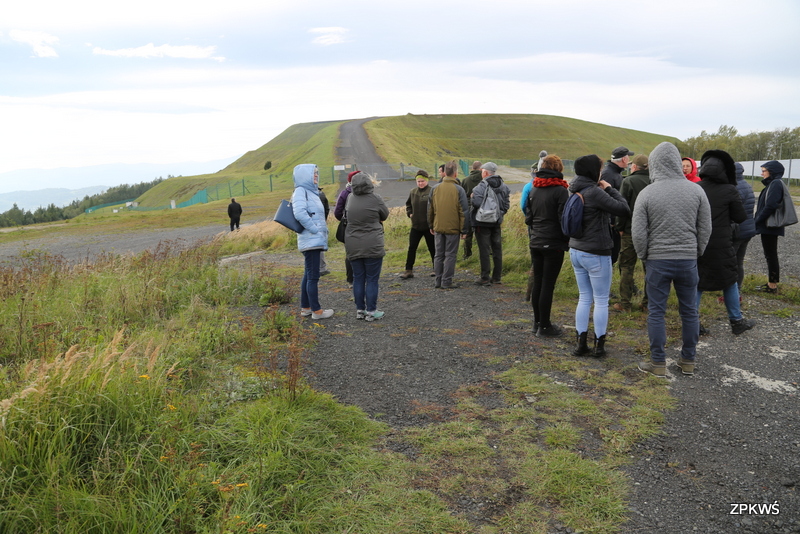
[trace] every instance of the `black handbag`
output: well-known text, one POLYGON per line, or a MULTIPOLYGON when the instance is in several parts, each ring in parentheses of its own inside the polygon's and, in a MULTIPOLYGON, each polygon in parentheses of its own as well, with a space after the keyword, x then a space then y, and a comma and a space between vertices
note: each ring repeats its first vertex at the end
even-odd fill
POLYGON ((783 201, 773 213, 767 218, 766 225, 768 227, 784 227, 798 223, 798 219, 792 199, 786 183, 781 180, 781 184, 783 189, 783 201))
POLYGON ((343 216, 339 222, 337 228, 335 236, 337 240, 343 243, 345 242, 345 237, 347 222, 346 216, 343 216))

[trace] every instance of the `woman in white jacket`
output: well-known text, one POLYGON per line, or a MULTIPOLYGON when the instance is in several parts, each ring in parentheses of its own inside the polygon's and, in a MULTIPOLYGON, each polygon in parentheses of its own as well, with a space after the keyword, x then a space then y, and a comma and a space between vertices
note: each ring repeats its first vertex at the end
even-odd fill
POLYGON ((325 218, 324 207, 320 198, 318 189, 319 175, 317 166, 313 164, 301 164, 294 168, 293 177, 295 188, 292 197, 292 204, 294 216, 305 229, 297 235, 298 249, 303 253, 305 260, 305 268, 301 286, 301 316, 317 320, 331 317, 334 313, 334 309, 323 309, 319 302, 318 291, 318 284, 320 276, 320 257, 322 252, 328 248, 328 229, 325 218))

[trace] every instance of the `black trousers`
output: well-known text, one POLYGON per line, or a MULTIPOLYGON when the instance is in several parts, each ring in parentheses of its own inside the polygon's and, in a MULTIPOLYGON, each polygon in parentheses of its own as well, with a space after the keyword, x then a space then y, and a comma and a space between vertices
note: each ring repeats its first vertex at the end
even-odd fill
POLYGON ((770 283, 778 283, 780 280, 780 268, 778 254, 778 237, 780 236, 769 234, 761 234, 761 240, 768 271, 768 279, 770 283))
POLYGON ((417 252, 420 241, 424 238, 429 252, 430 253, 432 265, 434 260, 435 252, 435 248, 434 237, 429 230, 422 231, 411 228, 409 235, 409 245, 405 267, 406 270, 412 270, 415 264, 417 252))
POLYGON ((534 321, 545 327, 551 325, 551 310, 555 286, 563 264, 565 252, 561 250, 531 248, 532 266, 534 278, 531 295, 531 300, 534 316, 534 321))

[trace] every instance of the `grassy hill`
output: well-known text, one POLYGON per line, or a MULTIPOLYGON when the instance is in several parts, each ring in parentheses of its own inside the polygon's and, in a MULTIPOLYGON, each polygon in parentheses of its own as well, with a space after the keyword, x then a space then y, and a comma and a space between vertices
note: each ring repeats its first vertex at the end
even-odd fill
MULTIPOLYGON (((606 159, 614 147, 624 145, 636 152, 649 153, 655 145, 666 140, 678 143, 677 138, 562 117, 544 115, 476 114, 472 115, 410 115, 381 118, 366 123, 365 127, 379 154, 389 163, 403 162, 421 165, 457 157, 486 160, 536 159, 542 149, 569 159, 594 152, 606 159)), ((198 176, 169 178, 139 198, 140 205, 153 207, 167 205, 172 198, 178 202, 187 200, 200 190, 218 185, 224 190, 229 182, 246 180, 249 194, 268 193, 270 185, 269 175, 273 175, 273 189, 286 189, 291 186, 291 171, 298 163, 313 162, 320 166, 324 178, 328 177, 326 170, 334 166, 340 126, 344 121, 306 123, 294 125, 258 149, 250 151, 218 173, 198 176), (266 161, 272 161, 272 167, 264 172, 266 161)))
POLYGON ((365 123, 365 128, 379 153, 386 161, 407 163, 437 161, 454 157, 472 158, 481 160, 538 159, 539 151, 544 150, 567 159, 573 159, 581 155, 595 153, 604 158, 609 158, 612 148, 623 145, 635 152, 649 153, 661 141, 679 142, 678 138, 568 118, 546 115, 490 114, 458 115, 409 115, 383 118, 365 123))

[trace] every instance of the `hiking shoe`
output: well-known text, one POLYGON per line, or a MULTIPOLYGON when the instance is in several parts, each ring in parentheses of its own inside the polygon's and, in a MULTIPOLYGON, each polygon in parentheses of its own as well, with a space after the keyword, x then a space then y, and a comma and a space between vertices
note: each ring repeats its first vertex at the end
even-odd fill
POLYGON ((493 279, 492 278, 491 283, 494 284, 502 285, 502 281, 499 279, 493 279))
POLYGON ((328 275, 332 272, 326 268, 325 270, 321 271, 319 275, 320 277, 328 275))
POLYGON ((456 284, 452 284, 448 286, 441 285, 441 289, 450 290, 457 289, 461 287, 460 285, 456 284))
POLYGON ((690 376, 694 375, 695 364, 695 360, 684 360, 683 358, 679 358, 677 365, 682 370, 682 374, 690 376))
POLYGON ((365 319, 366 315, 366 314, 365 310, 357 310, 356 317, 357 320, 361 320, 365 319))
POLYGON ((413 270, 406 270, 406 271, 398 277, 401 279, 407 279, 414 278, 413 270))
POLYGON ((310 308, 301 308, 300 316, 303 317, 307 317, 311 316, 313 312, 312 311, 310 308))
POLYGON ((541 325, 535 335, 538 337, 558 337, 562 335, 562 330, 557 325, 551 324, 552 325, 542 327, 541 325))
POLYGON ((492 284, 491 280, 487 279, 479 279, 479 280, 475 282, 475 285, 487 287, 492 285, 492 284))
POLYGON ((771 293, 772 294, 777 293, 777 286, 774 288, 770 287, 768 284, 764 284, 756 287, 755 290, 761 292, 771 293))
POLYGON ((703 326, 705 325, 700 324, 699 327, 699 336, 703 336, 708 335, 710 334, 710 330, 705 327, 703 326))
POLYGON ((371 322, 375 320, 381 319, 384 317, 385 313, 381 311, 376 310, 371 312, 366 312, 366 314, 364 320, 368 322, 371 322))
POLYGON ((631 306, 629 305, 624 305, 621 303, 616 303, 611 307, 615 310, 621 312, 630 312, 631 310, 631 306))
POLYGON ((436 275, 436 273, 435 272, 431 272, 429 276, 431 277, 435 277, 436 275))
POLYGON ((322 313, 318 314, 312 312, 311 317, 315 320, 324 319, 332 317, 334 314, 334 310, 332 309, 327 309, 322 311, 322 313))
POLYGON ((660 377, 666 377, 666 364, 662 362, 663 363, 657 363, 650 361, 647 361, 638 363, 638 369, 643 372, 649 373, 655 376, 660 377))
POLYGON ((748 330, 752 328, 756 325, 756 321, 743 318, 737 321, 731 321, 732 334, 739 335, 748 330))

